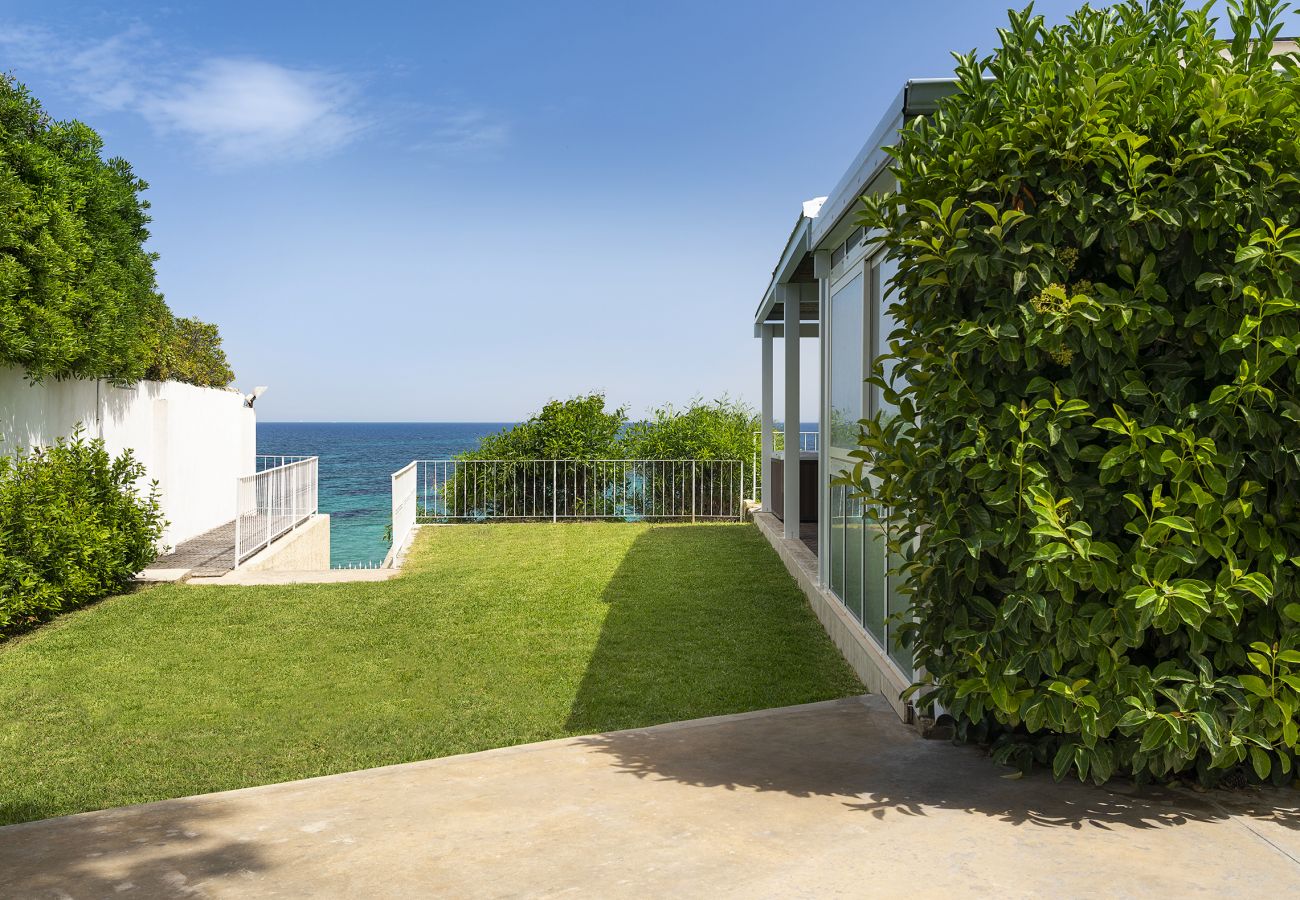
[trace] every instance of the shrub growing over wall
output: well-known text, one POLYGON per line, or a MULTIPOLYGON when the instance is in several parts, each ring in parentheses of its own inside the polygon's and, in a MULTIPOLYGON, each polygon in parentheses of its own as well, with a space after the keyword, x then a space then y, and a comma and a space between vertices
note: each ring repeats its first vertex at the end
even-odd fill
POLYGON ((136 486, 146 473, 129 451, 114 459, 107 453, 101 440, 86 441, 78 434, 53 446, 12 457, 0 455, 0 636, 30 626, 49 617, 120 590, 153 559, 163 523, 155 492, 142 494, 136 486))
POLYGON ((148 378, 159 381, 174 380, 201 386, 224 387, 234 381, 234 374, 223 349, 217 326, 194 318, 178 318, 169 316, 159 329, 156 338, 157 345, 152 354, 152 360, 146 374, 148 378))
POLYGON ((991 738, 1001 758, 1103 781, 1117 771, 1157 777, 1193 770, 1206 780, 1245 765, 1263 779, 1293 772, 1300 701, 1300 365, 1300 317, 1295 282, 1300 273, 1300 90, 1294 59, 1270 57, 1280 7, 1271 0, 1231 3, 1231 37, 1221 41, 1204 11, 1130 0, 1106 10, 1085 10, 1050 30, 1028 11, 1014 15, 992 57, 959 56, 959 90, 932 119, 904 129, 894 150, 898 192, 868 203, 866 218, 899 264, 894 350, 900 417, 865 423, 858 475, 866 499, 884 509, 913 591, 916 657, 929 673, 919 695, 947 707, 968 736, 991 738))
POLYGON ((35 382, 48 377, 104 378, 123 383, 159 374, 196 384, 221 387, 233 380, 213 328, 193 320, 175 320, 157 289, 153 254, 145 250, 148 203, 140 197, 147 186, 121 158, 103 159, 101 137, 84 123, 51 120, 27 89, 7 76, 0 76, 0 191, 5 215, 0 218, 0 363, 22 367, 35 382))

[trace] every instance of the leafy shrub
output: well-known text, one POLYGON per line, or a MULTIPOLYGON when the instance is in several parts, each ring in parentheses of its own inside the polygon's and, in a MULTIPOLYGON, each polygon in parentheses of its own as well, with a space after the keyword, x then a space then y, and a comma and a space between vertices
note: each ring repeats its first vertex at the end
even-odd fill
POLYGON ((605 410, 606 397, 600 392, 547 403, 539 413, 516 425, 482 439, 477 449, 457 455, 459 460, 511 460, 511 465, 481 465, 460 467, 445 484, 446 509, 424 510, 422 514, 485 515, 549 514, 557 508, 578 511, 588 508, 604 486, 595 483, 590 469, 576 467, 560 491, 553 489, 552 483, 559 480, 553 470, 535 463, 540 460, 588 460, 618 457, 618 436, 625 420, 625 409, 605 410))
POLYGON ((225 387, 235 379, 223 348, 217 326, 192 318, 169 317, 158 330, 157 345, 147 374, 148 378, 161 381, 175 380, 200 386, 225 387))
POLYGON ((148 187, 122 158, 102 159, 103 142, 95 131, 83 123, 53 121, 26 88, 7 76, 0 76, 0 193, 6 214, 0 219, 0 363, 21 367, 34 382, 50 377, 103 378, 132 383, 160 365, 177 378, 199 384, 223 386, 230 381, 224 359, 208 326, 174 319, 156 286, 155 255, 145 250, 149 204, 139 196, 148 187))
POLYGON ((696 400, 683 411, 669 405, 655 409, 649 418, 629 425, 620 438, 623 455, 629 458, 651 459, 750 460, 754 447, 754 433, 759 427, 758 419, 748 407, 741 403, 722 398, 711 403, 696 400))
POLYGON ((1300 527, 1296 520, 1300 485, 1300 314, 1294 284, 1300 272, 1300 180, 1295 176, 1300 90, 1292 57, 1271 58, 1280 7, 1274 0, 1231 2, 1231 38, 1220 40, 1207 13, 1172 2, 1127 1, 1105 10, 1086 9, 1050 30, 1032 13, 1013 14, 992 57, 958 57, 958 91, 932 119, 904 128, 894 149, 897 194, 868 200, 865 219, 899 263, 893 351, 898 418, 865 422, 856 475, 865 499, 883 509, 910 580, 922 702, 937 701, 955 716, 966 736, 990 738, 1002 759, 1103 781, 1117 771, 1158 778, 1192 770, 1207 781, 1248 762, 1258 777, 1282 777, 1295 766, 1300 702, 1300 527))
POLYGON ((626 410, 620 407, 610 411, 605 410, 606 398, 601 392, 564 400, 547 402, 541 411, 524 422, 482 439, 476 450, 460 455, 464 459, 597 459, 617 456, 617 440, 626 416, 626 410))
POLYGON ((113 460, 99 440, 85 441, 79 433, 48 448, 0 458, 0 635, 27 627, 54 615, 120 590, 153 559, 163 525, 155 489, 142 496, 136 486, 146 473, 128 450, 113 460))

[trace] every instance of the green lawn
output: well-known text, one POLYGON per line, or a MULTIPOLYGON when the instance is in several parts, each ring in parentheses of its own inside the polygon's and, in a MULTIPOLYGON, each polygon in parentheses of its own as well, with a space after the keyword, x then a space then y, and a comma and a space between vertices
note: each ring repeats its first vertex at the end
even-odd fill
POLYGON ((863 689, 821 630, 780 561, 751 525, 506 524, 425 528, 402 576, 385 583, 248 588, 167 586, 109 599, 0 646, 0 822, 6 823, 177 796, 275 782, 545 739, 845 696, 863 689))

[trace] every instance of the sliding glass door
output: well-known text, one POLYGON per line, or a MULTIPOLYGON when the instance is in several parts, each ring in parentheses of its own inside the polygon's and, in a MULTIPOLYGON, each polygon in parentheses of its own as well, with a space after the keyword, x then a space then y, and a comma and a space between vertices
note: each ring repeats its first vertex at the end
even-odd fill
MULTIPOLYGON (((888 351, 888 339, 896 324, 889 314, 889 281, 897 267, 878 258, 861 259, 832 273, 828 329, 829 459, 832 476, 853 466, 849 452, 857 448, 858 420, 879 412, 888 415, 894 409, 879 388, 864 383, 875 358, 888 351)), ((889 559, 884 530, 877 511, 840 485, 830 490, 830 516, 827 547, 831 590, 908 677, 913 673, 911 652, 897 643, 897 617, 908 606, 897 578, 888 573, 897 561, 889 559)), ((887 365, 886 378, 892 373, 892 365, 887 365)))

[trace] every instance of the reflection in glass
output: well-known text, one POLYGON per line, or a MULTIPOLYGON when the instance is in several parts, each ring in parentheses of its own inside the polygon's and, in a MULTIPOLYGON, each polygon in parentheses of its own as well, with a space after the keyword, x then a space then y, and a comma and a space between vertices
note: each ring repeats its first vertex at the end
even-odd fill
POLYGON ((846 500, 845 559, 845 590, 842 599, 849 611, 859 622, 863 622, 863 518, 861 514, 862 505, 860 500, 850 497, 846 500))
POLYGON ((858 429, 857 423, 862 417, 864 336, 863 276, 858 274, 833 294, 831 300, 830 355, 830 441, 832 446, 849 449, 856 448, 858 429))
MULTIPOLYGON (((885 260, 872 269, 873 322, 872 333, 872 361, 891 352, 889 337, 898 326, 897 320, 889 313, 889 306, 895 302, 895 290, 888 284, 897 272, 898 266, 896 261, 885 260)), ((882 419, 889 420, 897 411, 897 405, 886 400, 881 389, 873 385, 871 389, 872 403, 871 414, 882 413, 882 419)), ((895 362, 891 359, 882 361, 882 373, 886 382, 892 384, 895 362)))
MULTIPOLYGON (((889 574, 888 579, 887 604, 887 612, 889 616, 889 632, 888 651, 891 658, 910 678, 914 673, 914 660, 909 637, 903 645, 898 635, 899 618, 894 617, 905 614, 910 604, 910 595, 903 594, 900 589, 904 581, 899 574, 889 574)), ((891 554, 889 564, 891 573, 896 573, 903 562, 902 557, 897 554, 891 554)))
POLYGON ((885 535, 876 515, 869 512, 866 521, 865 569, 866 573, 865 616, 864 624, 867 629, 883 646, 886 638, 885 631, 886 551, 885 535))
POLYGON ((845 488, 833 486, 830 493, 831 507, 831 516, 829 524, 829 545, 826 549, 829 554, 832 592, 842 599, 844 595, 844 554, 843 549, 844 527, 844 512, 845 488))

